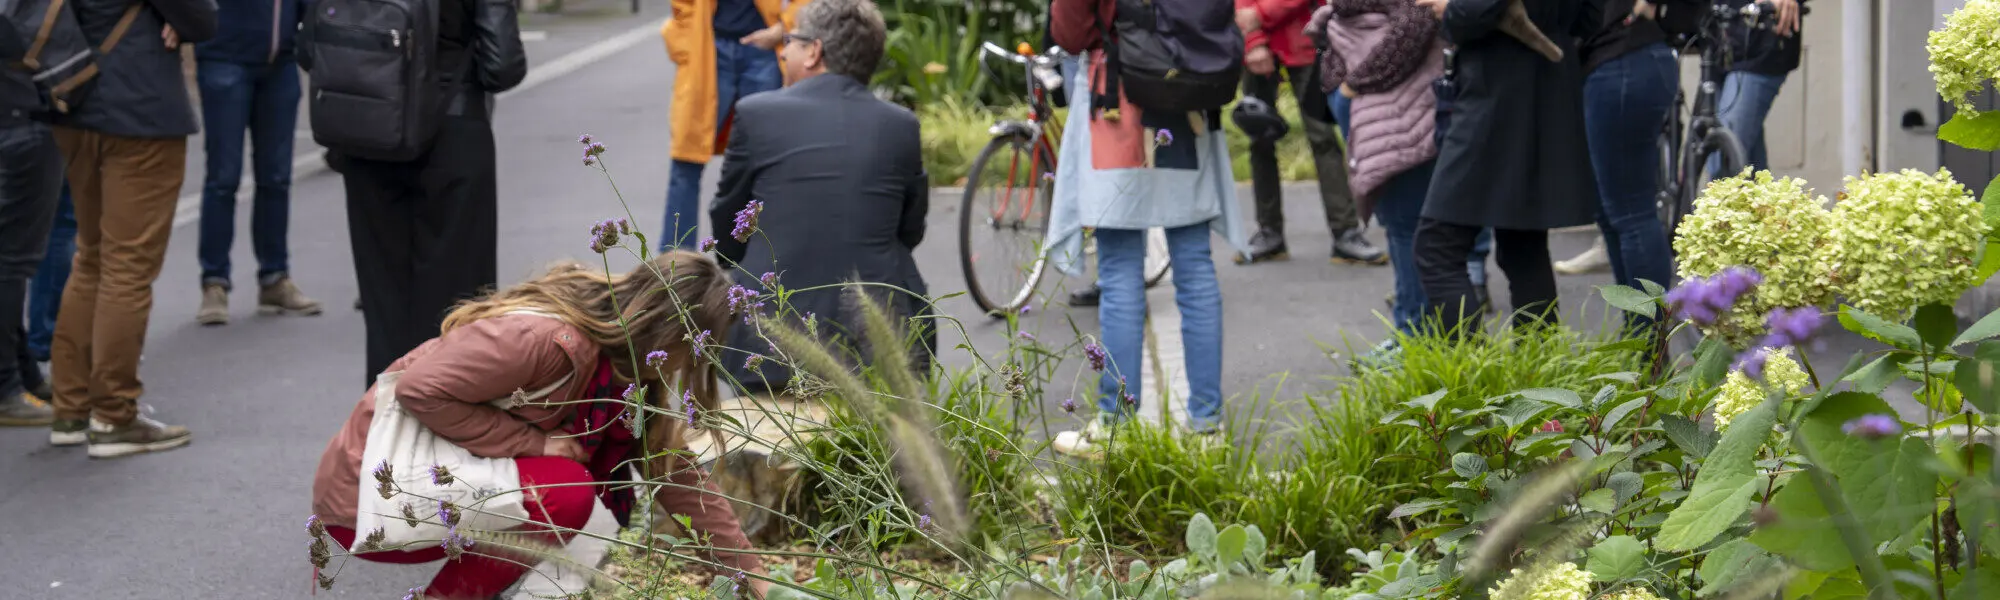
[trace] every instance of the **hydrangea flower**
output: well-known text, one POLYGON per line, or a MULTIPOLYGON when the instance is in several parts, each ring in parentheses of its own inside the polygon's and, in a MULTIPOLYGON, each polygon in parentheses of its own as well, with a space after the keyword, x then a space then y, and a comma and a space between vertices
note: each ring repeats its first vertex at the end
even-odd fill
POLYGON ((1746 267, 1762 275, 1762 283, 1746 296, 1738 298, 1714 323, 1700 327, 1705 334, 1722 338, 1735 347, 1746 347, 1764 332, 1763 318, 1772 308, 1830 305, 1833 268, 1827 261, 1832 215, 1824 207, 1824 198, 1814 198, 1799 178, 1776 179, 1766 170, 1749 177, 1734 177, 1713 181, 1698 199, 1692 212, 1679 226, 1673 245, 1680 258, 1680 275, 1685 278, 1712 276, 1732 267, 1746 267))
POLYGON ((1800 393, 1808 387, 1810 378, 1790 356, 1789 349, 1758 349, 1761 360, 1761 374, 1765 384, 1760 386, 1752 375, 1742 370, 1731 371, 1725 379, 1714 401, 1714 413, 1717 430, 1722 431, 1735 419, 1765 401, 1769 392, 1774 391, 1790 396, 1800 393))
POLYGON ((1586 600, 1590 595, 1590 587, 1593 577, 1591 573, 1582 570, 1568 562, 1558 562, 1551 565, 1512 570, 1510 578, 1501 582, 1489 591, 1490 600, 1586 600))
POLYGON ((1654 595, 1651 591, 1644 588, 1628 588, 1602 597, 1605 600, 1661 600, 1658 596, 1654 595))
POLYGON ((1951 304, 1967 289, 1978 283, 1976 257, 1986 231, 1981 205, 1943 168, 1933 175, 1911 170, 1846 179, 1846 196, 1832 211, 1830 266, 1837 271, 1835 290, 1855 307, 1893 320, 1906 316, 1918 306, 1936 303, 1951 304))
POLYGON ((1987 80, 2000 77, 2000 3, 1992 0, 1972 0, 1946 17, 1943 27, 1930 32, 1926 46, 1930 56, 1929 68, 1935 79, 1939 95, 1951 102, 1961 111, 1976 112, 1969 98, 1983 91, 1987 80))

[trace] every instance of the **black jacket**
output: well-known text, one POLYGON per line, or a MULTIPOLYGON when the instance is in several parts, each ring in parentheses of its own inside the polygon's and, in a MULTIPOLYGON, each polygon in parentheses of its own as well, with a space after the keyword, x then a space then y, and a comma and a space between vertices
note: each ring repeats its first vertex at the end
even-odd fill
MULTIPOLYGON (((904 317, 926 313, 926 286, 912 253, 924 237, 929 198, 917 117, 908 110, 877 99, 863 83, 846 76, 827 73, 776 91, 754 95, 739 101, 716 197, 709 214, 721 257, 742 268, 733 270, 740 286, 761 290, 758 276, 765 272, 779 273, 782 288, 800 290, 855 281, 896 286, 920 296, 868 288, 904 317), (753 198, 764 202, 757 233, 746 244, 731 238, 735 217, 753 198)), ((822 335, 861 331, 859 315, 850 308, 844 288, 832 287, 789 295, 790 320, 812 312, 822 335)), ((751 325, 731 328, 724 366, 749 387, 783 388, 791 375, 781 366, 766 361, 757 372, 743 370, 744 350, 769 355, 768 345, 751 325)))
MULTIPOLYGON (((1733 20, 1727 28, 1732 58, 1730 72, 1748 72, 1775 76, 1788 74, 1800 66, 1804 19, 1802 15, 1799 29, 1788 36, 1780 36, 1767 28, 1753 28, 1738 20, 1733 20)), ((1729 5, 1738 6, 1749 4, 1755 0, 1727 0, 1729 5)), ((1799 0, 1803 8, 1809 0, 1799 0)))
POLYGON ((520 37, 516 2, 512 0, 443 0, 440 4, 440 39, 438 49, 439 65, 454 65, 445 71, 448 81, 458 82, 460 93, 452 98, 448 114, 490 120, 493 95, 511 89, 524 80, 527 72, 527 61, 520 37))
POLYGON ((253 64, 266 64, 293 59, 295 33, 308 0, 218 0, 219 12, 218 32, 215 37, 195 46, 198 59, 253 64))
MULTIPOLYGON (((57 124, 123 137, 144 138, 185 137, 199 132, 199 126, 189 97, 179 49, 165 47, 160 34, 166 25, 172 25, 183 43, 200 43, 213 37, 217 30, 217 10, 214 0, 146 0, 127 34, 110 52, 98 59, 99 74, 90 97, 74 113, 57 118, 57 124)), ((132 0, 70 0, 80 26, 91 40, 102 40, 110 34, 132 0)))
POLYGON ((37 106, 38 92, 25 72, 4 66, 7 62, 19 59, 25 55, 28 44, 13 27, 0 25, 0 126, 26 120, 29 114, 37 106))
POLYGON ((1442 29, 1447 40, 1456 44, 1455 111, 1438 151, 1436 171, 1421 216, 1455 224, 1526 230, 1542 230, 1594 223, 1597 212, 1597 190, 1584 132, 1581 64, 1576 52, 1579 40, 1589 38, 1602 25, 1602 0, 1539 0, 1523 4, 1532 22, 1566 53, 1562 61, 1553 63, 1497 28, 1509 0, 1453 0, 1447 7, 1442 29))

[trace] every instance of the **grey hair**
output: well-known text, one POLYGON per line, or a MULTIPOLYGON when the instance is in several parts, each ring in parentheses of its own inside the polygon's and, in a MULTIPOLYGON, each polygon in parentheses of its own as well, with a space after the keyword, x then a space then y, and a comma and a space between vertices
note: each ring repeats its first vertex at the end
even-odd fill
POLYGON ((821 55, 827 72, 849 76, 866 83, 871 79, 885 52, 886 26, 882 16, 872 0, 815 0, 800 9, 797 19, 800 36, 818 40, 821 45, 821 55))

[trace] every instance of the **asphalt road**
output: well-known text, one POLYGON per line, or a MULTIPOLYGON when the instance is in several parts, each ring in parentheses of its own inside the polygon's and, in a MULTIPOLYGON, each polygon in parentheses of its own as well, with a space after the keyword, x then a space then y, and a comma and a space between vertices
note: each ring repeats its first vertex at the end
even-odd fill
MULTIPOLYGON (((311 586, 303 533, 311 477, 324 444, 363 392, 361 315, 348 307, 356 296, 339 178, 322 172, 301 177, 293 187, 292 261, 298 283, 329 306, 326 315, 312 318, 259 317, 254 313, 254 286, 239 286, 227 327, 203 328, 192 320, 199 298, 194 228, 177 228, 156 296, 143 372, 149 414, 193 429, 193 445, 169 453, 108 461, 89 461, 80 448, 51 449, 41 429, 0 430, 0 577, 0 599, 305 598, 311 586)), ((610 148, 605 159, 639 223, 657 228, 667 181, 667 113, 672 67, 652 37, 544 84, 503 98, 498 115, 502 283, 527 278, 555 259, 594 259, 586 244, 590 223, 624 213, 606 180, 578 162, 577 134, 590 132, 610 148)), ((1252 397, 1291 398, 1330 387, 1328 379, 1345 371, 1327 352, 1365 346, 1383 332, 1381 313, 1391 277, 1387 267, 1334 266, 1315 258, 1329 243, 1310 184, 1286 188, 1293 261, 1245 267, 1230 264, 1218 240, 1217 255, 1225 297, 1225 391, 1239 407, 1252 397)), ((602 39, 658 21, 662 6, 642 16, 578 16, 530 21, 548 37, 528 46, 537 69, 602 39)), ((920 250, 920 265, 936 294, 964 290, 957 264, 957 193, 942 190, 934 199, 930 235, 920 250)), ((430 570, 356 563, 348 563, 330 597, 393 598, 429 577, 430 570)), ((960 296, 940 305, 965 325, 965 337, 946 330, 941 342, 948 365, 972 363, 961 342, 991 354, 1004 349, 1007 334, 960 296)), ((1059 344, 1096 329, 1095 312, 1043 301, 1024 321, 1041 340, 1059 344)), ((1601 323, 1603 305, 1588 288, 1609 276, 1564 278, 1571 323, 1601 323)), ((1090 387, 1073 361, 1043 401, 1047 406, 1090 387)), ((1554 254, 1565 257, 1589 244, 1588 234, 1557 234, 1554 254)), ((250 279, 254 263, 244 239, 235 252, 239 282, 250 279)), ((1088 281, 1072 277, 1044 282, 1053 298, 1088 281)), ((1155 307, 1171 305, 1171 289, 1166 285, 1150 293, 1155 307)), ((185 193, 200 190, 199 169, 191 163, 185 193)))

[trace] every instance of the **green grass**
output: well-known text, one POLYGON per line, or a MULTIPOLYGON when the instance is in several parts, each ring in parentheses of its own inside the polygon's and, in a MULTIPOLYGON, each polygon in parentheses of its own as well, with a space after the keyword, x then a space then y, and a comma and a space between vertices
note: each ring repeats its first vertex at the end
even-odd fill
MULTIPOLYGON (((922 127, 922 141, 925 163, 935 186, 963 186, 972 161, 991 138, 989 128, 999 119, 1020 119, 1025 115, 1021 107, 989 108, 952 98, 925 104, 918 112, 922 127)), ((1279 110, 1292 124, 1292 132, 1278 143, 1278 152, 1281 176, 1288 181, 1314 179, 1315 173, 1308 145, 1299 122, 1298 107, 1290 92, 1280 92, 1279 110)), ((1248 182, 1250 178, 1248 140, 1225 115, 1224 124, 1236 181, 1248 182)), ((1067 118, 1067 109, 1059 109, 1056 118, 1067 118)))

